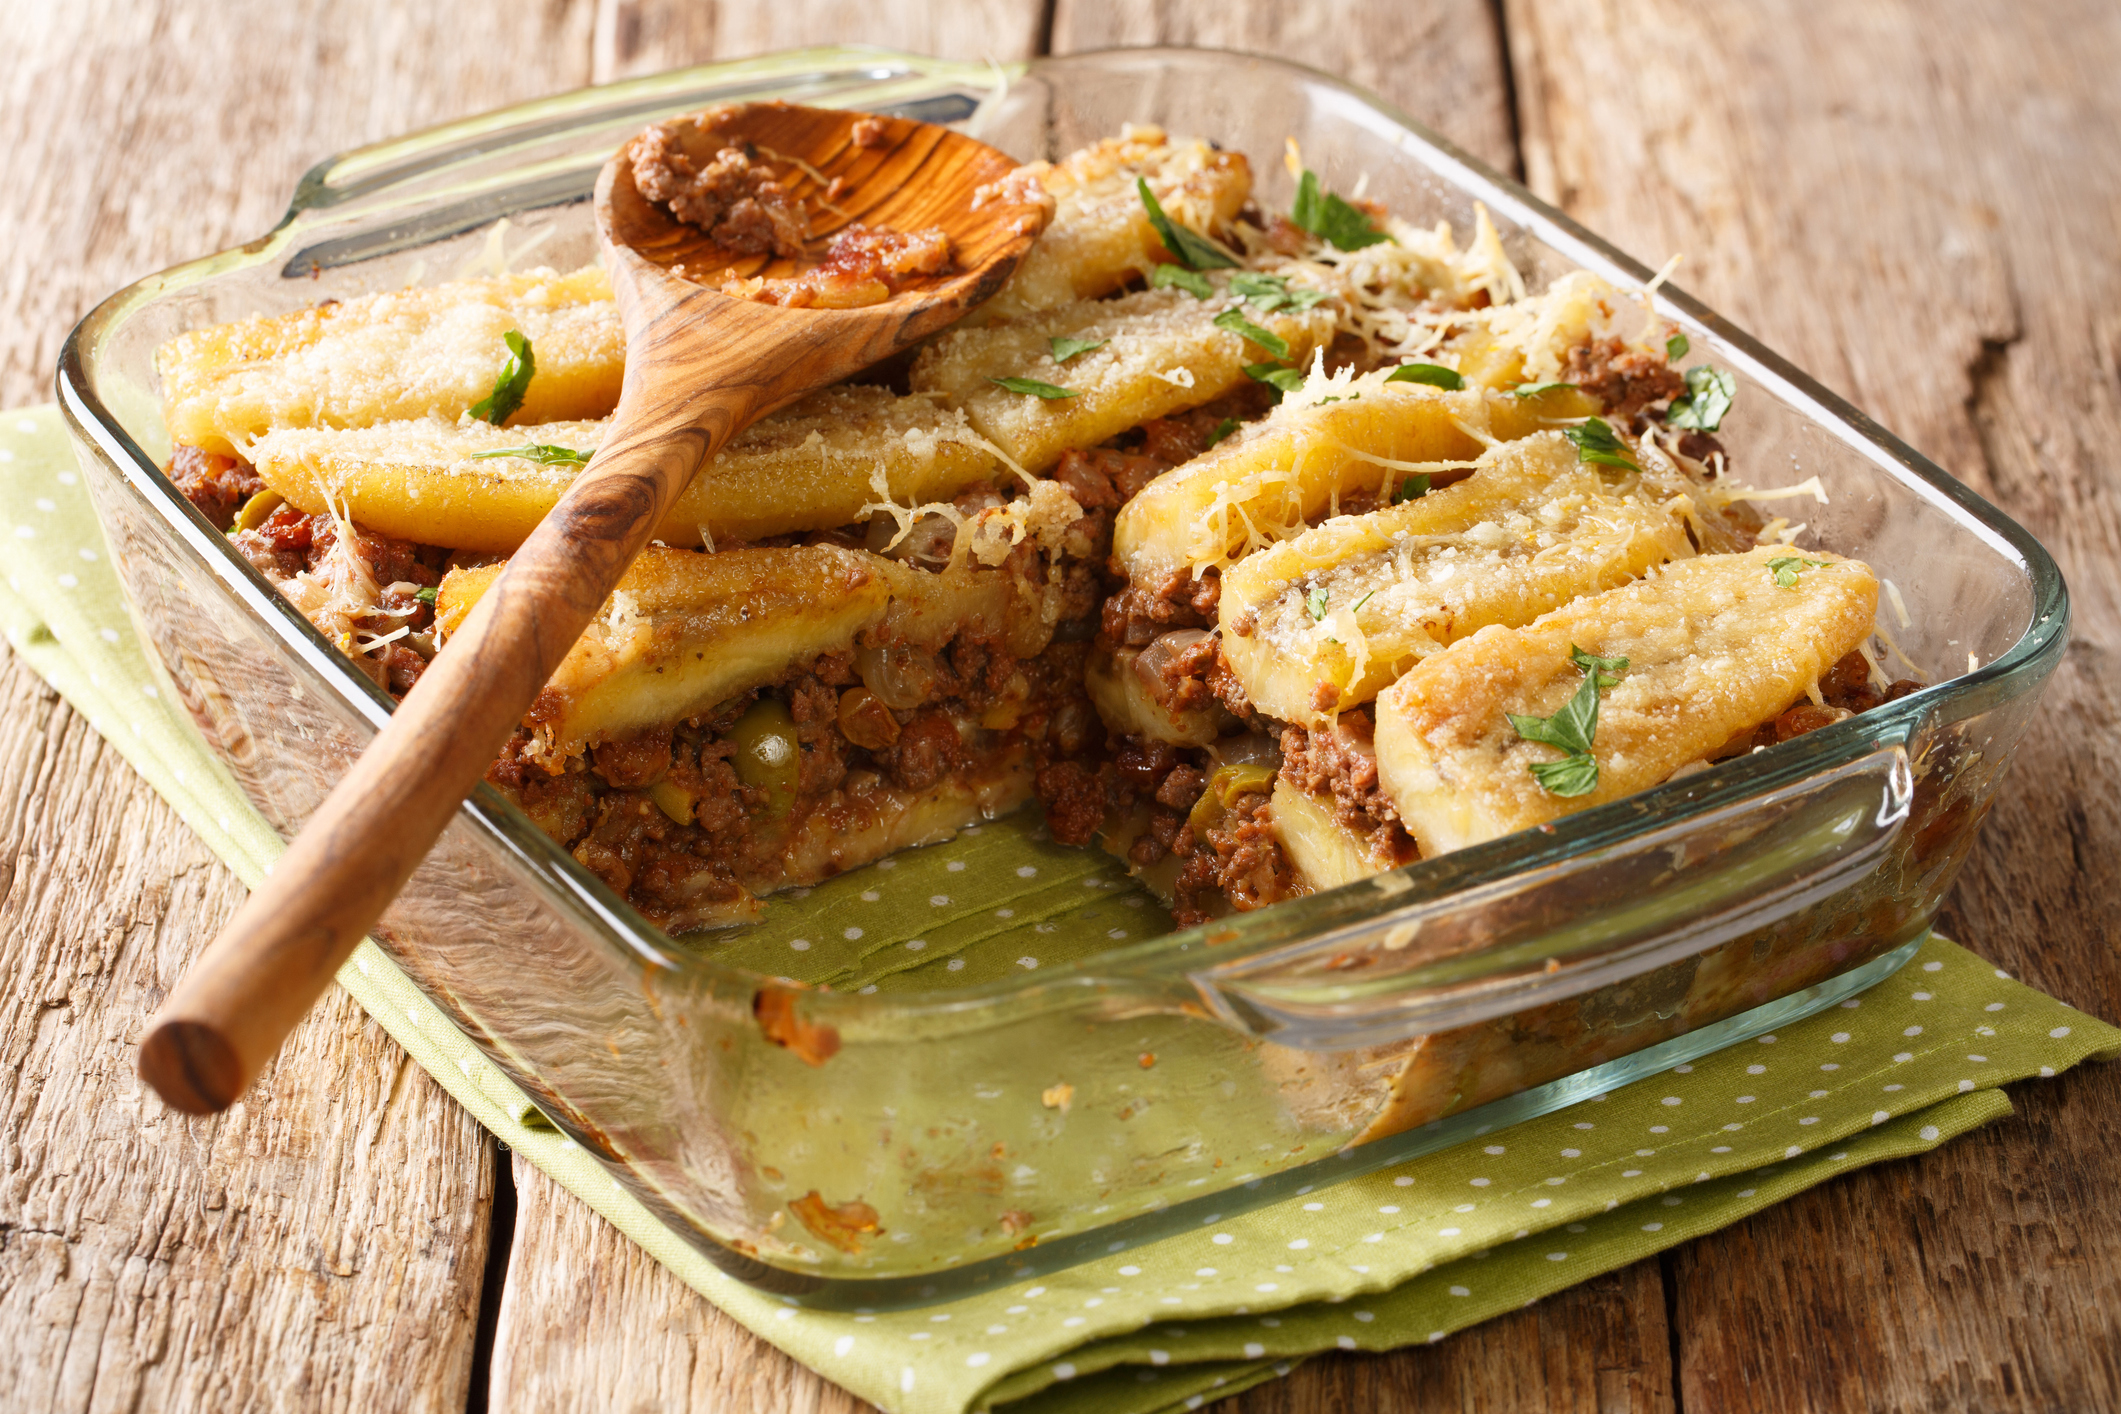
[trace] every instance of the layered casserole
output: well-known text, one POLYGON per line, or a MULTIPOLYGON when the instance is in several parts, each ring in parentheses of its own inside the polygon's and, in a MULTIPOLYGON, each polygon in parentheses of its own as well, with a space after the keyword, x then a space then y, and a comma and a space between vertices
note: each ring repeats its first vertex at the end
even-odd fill
MULTIPOLYGON (((1800 504, 1747 490, 1715 436, 1737 388, 1657 315, 1649 294, 1578 272, 1531 293, 1484 214, 1463 238, 1326 189, 1291 144, 1292 209, 1262 210, 1245 155, 1137 126, 1027 173, 1053 201, 1052 223, 999 296, 910 357, 809 397, 746 429, 705 465, 533 707, 488 778, 588 869, 671 933, 747 922, 773 891, 820 880, 1019 808, 1039 808, 1054 839, 1115 854, 1186 922, 1254 909, 1531 827, 1836 721, 1913 689, 1873 645, 1880 583, 1866 566, 1805 542, 1800 504)), ((402 696, 599 445, 618 397, 625 345, 607 281, 594 269, 506 273, 360 297, 178 335, 157 356, 177 487, 382 690, 402 696)))

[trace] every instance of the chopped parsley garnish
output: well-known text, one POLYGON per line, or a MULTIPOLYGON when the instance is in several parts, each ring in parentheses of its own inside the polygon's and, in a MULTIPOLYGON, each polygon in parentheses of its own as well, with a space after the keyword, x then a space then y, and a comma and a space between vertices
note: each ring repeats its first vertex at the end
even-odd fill
POLYGON ((1409 476, 1403 479, 1394 495, 1393 500, 1395 504, 1416 500, 1427 494, 1430 488, 1430 477, 1426 472, 1409 476))
POLYGON ((1375 226, 1364 212, 1337 195, 1323 190, 1315 173, 1307 169, 1302 173, 1290 219, 1298 227, 1322 238, 1342 251, 1352 251, 1389 240, 1389 236, 1375 226))
POLYGON ((471 459, 488 459, 506 457, 514 457, 549 466, 585 466, 592 458, 593 452, 562 446, 547 444, 531 444, 525 446, 499 449, 472 454, 471 459))
POLYGON ((1307 593, 1305 603, 1310 616, 1316 621, 1322 621, 1326 618, 1329 592, 1325 587, 1315 587, 1307 593))
POLYGON ((1597 417, 1589 417, 1580 426, 1564 429, 1564 436, 1578 449, 1579 462, 1605 465, 1639 472, 1640 468, 1627 456, 1625 447, 1608 423, 1597 417))
POLYGON ((1144 178, 1137 178, 1137 191, 1152 224, 1164 246, 1180 264, 1191 270, 1237 267, 1239 262, 1203 236, 1174 222, 1165 212, 1144 178))
POLYGON ((1511 390, 1514 397, 1525 398, 1540 396, 1546 393, 1562 389, 1576 387, 1573 383, 1565 381, 1553 381, 1544 383, 1531 383, 1521 384, 1511 390))
POLYGON ((1630 663, 1627 657, 1608 657, 1590 654, 1572 644, 1570 648, 1570 660, 1581 670, 1588 674, 1595 674, 1600 690, 1617 685, 1630 663))
POLYGON ((1405 382, 1425 385, 1452 391, 1462 390, 1466 386, 1464 378, 1456 371, 1436 364, 1415 362, 1401 365, 1385 378, 1386 383, 1405 382))
POLYGON ((1592 751, 1597 725, 1600 690, 1617 684, 1628 663, 1626 658, 1608 658, 1586 653, 1572 644, 1569 657, 1585 674, 1582 684, 1561 710, 1546 718, 1507 713, 1508 720, 1521 739, 1555 747, 1567 754, 1559 761, 1532 764, 1530 770, 1536 781, 1551 794, 1569 799, 1591 793, 1598 784, 1598 766, 1592 751))
POLYGON ((1683 332, 1672 335, 1666 342, 1667 361, 1675 362, 1686 355, 1690 350, 1690 341, 1683 332))
POLYGON ((1104 346, 1109 340, 1087 340, 1056 336, 1049 339, 1051 355, 1055 363, 1064 363, 1075 356, 1104 346))
POLYGON ((1536 781, 1551 794, 1566 798, 1572 798, 1588 794, 1597 788, 1598 765, 1595 757, 1587 753, 1570 754, 1559 761, 1533 764, 1530 769, 1536 781))
POLYGON ((1245 272, 1231 277, 1230 288, 1265 314, 1284 307, 1302 310, 1311 308, 1327 297, 1324 292, 1308 288, 1291 289, 1285 276, 1245 272))
POLYGON ((1241 309, 1234 308, 1217 315, 1212 322, 1215 327, 1238 334, 1278 358, 1287 358, 1290 346, 1281 336, 1246 319, 1241 309))
POLYGON ((1299 390, 1305 382, 1305 376, 1301 370, 1285 364, 1263 362, 1243 366, 1243 372, 1255 381, 1266 384, 1275 390, 1274 402, 1279 403, 1283 395, 1299 390))
POLYGON ((1368 592, 1352 606, 1350 610, 1351 614, 1358 613, 1363 605, 1366 604, 1369 598, 1373 597, 1376 591, 1374 589, 1368 592))
POLYGON ((1179 265, 1164 263, 1157 266, 1150 279, 1151 288, 1177 287, 1186 291, 1198 299, 1206 299, 1214 295, 1214 288, 1204 275, 1179 265))
POLYGON ((1730 409, 1737 387, 1734 375, 1703 363, 1688 370, 1685 375, 1690 396, 1674 399, 1665 418, 1666 426, 1708 433, 1714 433, 1730 409))
POLYGON ((1799 575, 1804 568, 1823 567, 1824 561, 1798 556, 1779 556, 1770 559, 1767 566, 1777 587, 1797 588, 1799 575))
POLYGON ((1063 399, 1078 396, 1076 391, 1060 387, 1034 379, 1018 377, 990 377, 988 381, 1009 391, 1048 400, 1063 399))
POLYGON ((438 595, 437 589, 433 587, 422 587, 417 589, 414 596, 416 600, 425 605, 432 606, 436 603, 438 595))
POLYGON ((517 330, 509 330, 503 338, 512 355, 503 365, 490 393, 469 409, 470 416, 499 426, 520 408, 535 370, 535 362, 531 342, 517 330))
POLYGON ((1206 445, 1210 449, 1238 430, 1241 425, 1238 419, 1226 417, 1220 421, 1209 435, 1206 445))

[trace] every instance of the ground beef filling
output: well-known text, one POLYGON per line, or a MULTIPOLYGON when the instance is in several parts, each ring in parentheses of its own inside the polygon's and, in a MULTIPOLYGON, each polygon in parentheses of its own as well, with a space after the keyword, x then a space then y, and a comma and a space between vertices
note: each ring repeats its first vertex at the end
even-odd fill
POLYGON ((1310 730, 1294 725, 1284 727, 1280 736, 1283 762, 1280 774, 1294 789, 1333 801, 1336 823, 1365 836, 1389 831, 1393 857, 1405 857, 1413 845, 1401 826, 1397 810, 1380 784, 1374 744, 1374 719, 1368 708, 1356 708, 1340 714, 1330 729, 1310 730))
POLYGON ((895 711, 882 705, 845 654, 826 654, 786 673, 779 681, 721 704, 710 714, 599 745, 555 776, 531 759, 529 733, 519 731, 487 777, 581 863, 658 925, 674 932, 719 921, 731 903, 780 885, 791 841, 800 829, 847 835, 871 826, 901 800, 954 780, 976 786, 1029 756, 1085 748, 1095 712, 1080 691, 1082 647, 1059 644, 1037 659, 1017 660, 992 643, 959 638, 921 664, 935 684, 918 706, 895 711), (746 783, 737 766, 749 713, 764 698, 784 706, 797 751, 793 779, 777 784, 746 783))
MULTIPOLYGON (((398 699, 408 692, 432 656, 433 608, 418 592, 439 586, 450 551, 376 535, 327 515, 311 515, 283 502, 255 527, 233 532, 230 540, 252 565, 274 583, 326 572, 335 550, 355 562, 376 587, 371 611, 350 616, 347 627, 355 639, 349 656, 366 675, 398 699), (391 640, 362 651, 361 641, 391 640)), ((227 527, 242 504, 268 487, 246 461, 180 445, 166 473, 174 485, 214 524, 227 527)))
POLYGON ((1146 585, 1127 585, 1105 601, 1100 632, 1108 642, 1118 645, 1141 647, 1174 628, 1215 628, 1220 594, 1219 572, 1210 566, 1197 577, 1190 569, 1180 568, 1146 585))
POLYGON ((1298 894, 1295 871, 1272 828, 1269 791, 1261 790, 1241 793, 1202 831, 1189 824, 1180 830, 1171 847, 1185 860, 1174 884, 1173 915, 1181 925, 1191 925, 1218 915, 1220 902, 1239 911, 1254 911, 1298 894))
POLYGON ((1562 378, 1602 404, 1609 419, 1639 432, 1644 424, 1646 410, 1687 392, 1684 377, 1663 358, 1631 347, 1618 338, 1595 339, 1569 350, 1562 378))
POLYGON ((1039 771, 1036 784, 1054 839, 1080 847, 1094 843, 1101 832, 1121 821, 1139 830, 1124 851, 1129 864, 1140 870, 1155 868, 1174 855, 1179 863, 1170 875, 1174 918, 1182 925, 1191 925, 1234 909, 1247 912, 1292 896, 1301 890, 1294 870, 1270 826, 1271 775, 1224 797, 1218 789, 1217 768, 1206 752, 1129 736, 1119 739, 1109 757, 1101 761, 1070 759, 1051 763, 1039 771))
POLYGON ((1778 744, 1920 691, 1923 684, 1907 679, 1894 681, 1882 691, 1872 685, 1870 664, 1861 652, 1851 652, 1838 661, 1819 682, 1821 704, 1803 700, 1725 747, 1721 754, 1727 757, 1778 744))
POLYGON ((703 168, 687 155, 676 131, 663 123, 649 126, 633 144, 632 173, 639 192, 651 202, 664 207, 675 220, 698 228, 725 251, 741 255, 772 254, 791 259, 801 256, 808 233, 807 216, 801 203, 782 185, 779 174, 758 160, 759 154, 751 147, 723 146, 703 168))
POLYGON ((193 446, 179 446, 166 473, 173 484, 216 528, 225 529, 231 525, 238 510, 252 497, 268 488, 248 462, 236 457, 215 454, 193 446))

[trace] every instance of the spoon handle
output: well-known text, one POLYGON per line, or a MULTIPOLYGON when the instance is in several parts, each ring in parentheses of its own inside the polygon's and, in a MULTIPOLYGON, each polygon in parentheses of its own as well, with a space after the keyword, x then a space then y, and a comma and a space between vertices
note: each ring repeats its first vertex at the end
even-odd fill
POLYGON ((197 960, 152 1022, 140 1046, 139 1073, 171 1106, 189 1113, 217 1113, 239 1097, 390 903, 480 780, 543 687, 703 460, 759 410, 753 388, 689 389, 682 409, 637 389, 630 375, 613 428, 603 447, 521 549, 248 900, 197 960))

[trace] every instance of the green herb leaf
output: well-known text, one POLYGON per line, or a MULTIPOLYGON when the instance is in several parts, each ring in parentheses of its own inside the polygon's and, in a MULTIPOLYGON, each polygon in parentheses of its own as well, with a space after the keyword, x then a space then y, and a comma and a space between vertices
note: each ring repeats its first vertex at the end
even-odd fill
POLYGON ((1241 425, 1237 419, 1226 417, 1220 421, 1210 434, 1206 446, 1210 449, 1239 429, 1241 425))
POLYGON ((1690 341, 1683 332, 1672 335, 1666 342, 1667 361, 1676 362, 1690 351, 1690 341))
POLYGON ((1364 604, 1377 592, 1373 590, 1368 592, 1352 606, 1350 610, 1351 614, 1358 613, 1364 604))
POLYGON ((1239 334, 1277 358, 1287 358, 1290 346, 1281 336, 1246 319, 1241 309, 1230 309, 1216 316, 1212 322, 1216 328, 1239 334))
POLYGON ((1166 214, 1144 178, 1137 178, 1137 191, 1152 224, 1164 246, 1180 264, 1192 270, 1215 268, 1236 268, 1239 262, 1203 236, 1175 222, 1166 214))
POLYGON ((1616 685, 1629 664, 1627 658, 1591 655, 1572 644, 1569 658, 1585 674, 1582 683, 1562 709, 1549 718, 1505 713, 1520 739, 1552 746, 1568 754, 1560 761, 1531 764, 1530 772, 1541 786, 1554 795, 1571 798, 1590 793, 1598 784, 1598 766, 1592 752, 1597 726, 1600 690, 1616 685))
POLYGON ((1575 387, 1574 383, 1563 381, 1554 381, 1535 384, 1528 383, 1519 385, 1511 390, 1514 397, 1521 398, 1536 397, 1555 390, 1575 387))
POLYGON ((1286 306, 1300 310, 1309 309, 1328 297, 1323 291, 1300 287, 1291 290, 1286 277, 1252 272, 1244 272, 1232 277, 1229 287, 1265 314, 1286 306))
POLYGON ((1430 488, 1430 478, 1427 473, 1408 475, 1399 485, 1393 499, 1395 504, 1415 500, 1427 494, 1430 488))
POLYGON ((1521 739, 1553 746, 1568 753, 1588 753, 1592 748, 1598 717, 1598 685, 1595 675, 1587 674, 1581 686, 1560 711, 1547 718, 1515 714, 1505 714, 1521 739))
POLYGON ((1704 363, 1687 370, 1686 381, 1691 395, 1673 401, 1665 418, 1667 426, 1710 433, 1715 432, 1732 405, 1737 387, 1734 375, 1704 363))
POLYGON ((1564 436, 1578 448, 1579 462, 1599 464, 1639 472, 1640 468, 1626 455, 1625 447, 1608 423, 1601 418, 1591 417, 1578 426, 1564 429, 1564 436))
POLYGON ((1594 756, 1587 753, 1575 753, 1555 762, 1531 764, 1530 770, 1535 780, 1551 794, 1566 798, 1580 797, 1595 791, 1598 781, 1598 764, 1594 756))
POLYGON ((1816 559, 1796 556, 1780 556, 1769 559, 1767 566, 1777 587, 1797 588, 1799 574, 1806 567, 1823 567, 1824 562, 1816 559))
POLYGON ((1268 385, 1276 390, 1274 400, 1278 404, 1284 394, 1296 391, 1304 385, 1305 377, 1301 370, 1288 365, 1268 362, 1242 366, 1244 373, 1254 380, 1268 385))
POLYGON ((592 458, 593 452, 562 446, 546 444, 531 444, 526 446, 500 449, 472 454, 471 459, 488 459, 506 457, 522 458, 543 465, 586 465, 592 458))
POLYGON ((1075 356, 1104 346, 1109 340, 1088 340, 1063 337, 1051 337, 1049 341, 1051 356, 1056 363, 1063 363, 1075 356))
POLYGON ((1401 365, 1385 378, 1386 383, 1406 382, 1425 385, 1452 391, 1462 390, 1466 386, 1464 378, 1456 371, 1436 364, 1415 362, 1401 365))
POLYGON ((1270 313, 1292 301, 1285 277, 1246 271, 1231 277, 1230 289, 1264 313, 1270 313))
POLYGON ((1323 621, 1327 614, 1329 591, 1323 587, 1315 587, 1308 592, 1305 602, 1307 609, 1314 621, 1323 621))
POLYGON ((987 380, 1009 391, 1050 400, 1070 398, 1078 395, 1076 391, 1056 386, 1034 379, 1019 377, 991 377, 987 380))
POLYGON ((1290 218, 1293 224, 1326 240, 1340 250, 1351 251, 1389 240, 1389 235, 1374 226, 1366 214, 1337 195, 1323 191, 1315 172, 1307 170, 1301 175, 1297 194, 1290 218))
POLYGON ((472 417, 499 425, 520 408, 535 370, 535 362, 531 342, 517 330, 509 330, 503 338, 512 355, 504 364, 488 396, 469 408, 472 417))
POLYGON ((1590 654, 1571 644, 1570 659, 1580 670, 1594 677, 1598 688, 1605 689, 1616 685, 1629 666, 1629 659, 1625 657, 1607 657, 1590 654))
POLYGON ((438 592, 435 587, 422 587, 415 591, 415 598, 421 603, 432 607, 437 602, 438 592))
POLYGON ((1158 265, 1150 277, 1151 288, 1177 287, 1186 291, 1198 299, 1207 299, 1215 293, 1214 288, 1204 275, 1179 265, 1166 263, 1158 265))

